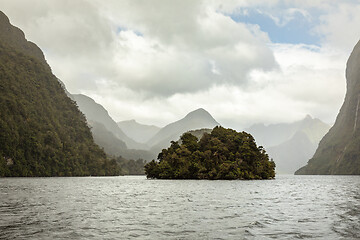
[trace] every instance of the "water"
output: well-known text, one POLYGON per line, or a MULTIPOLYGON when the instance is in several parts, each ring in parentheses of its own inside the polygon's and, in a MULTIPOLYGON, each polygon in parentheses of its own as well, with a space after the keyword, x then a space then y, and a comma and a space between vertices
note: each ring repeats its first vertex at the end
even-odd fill
POLYGON ((278 175, 276 180, 260 181, 217 181, 175 180, 146 180, 143 176, 131 177, 44 178, 8 178, 0 179, 0 239, 208 239, 360 239, 360 176, 296 176, 278 175))

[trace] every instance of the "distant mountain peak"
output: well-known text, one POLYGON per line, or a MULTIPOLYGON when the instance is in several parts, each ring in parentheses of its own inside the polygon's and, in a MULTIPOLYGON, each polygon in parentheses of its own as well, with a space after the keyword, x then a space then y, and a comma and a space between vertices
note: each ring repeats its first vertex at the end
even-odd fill
POLYGON ((202 108, 198 108, 200 109, 197 109, 189 113, 185 116, 185 119, 189 118, 193 118, 197 117, 195 118, 211 119, 213 120, 214 119, 210 113, 204 109, 202 108))
POLYGON ((142 124, 133 119, 130 120, 122 121, 117 123, 117 124, 124 133, 136 141, 141 143, 145 143, 146 142, 157 133, 160 129, 159 127, 152 125, 148 125, 142 124))
POLYGON ((307 120, 312 120, 313 119, 311 115, 309 114, 307 114, 304 119, 307 120))
POLYGON ((207 112, 204 108, 199 108, 195 110, 194 111, 194 112, 198 111, 207 112))
POLYGON ((190 113, 187 114, 190 115, 188 114, 200 113, 209 113, 203 108, 199 108, 195 110, 190 112, 190 113))
POLYGON ((124 123, 135 124, 139 123, 134 119, 130 119, 128 120, 124 120, 117 123, 124 123))
POLYGON ((189 113, 183 118, 175 122, 169 124, 164 127, 153 137, 148 141, 149 146, 157 152, 164 148, 165 148, 169 145, 171 141, 177 141, 182 134, 191 130, 207 128, 213 129, 216 126, 220 126, 220 124, 213 118, 209 112, 202 108, 199 108, 189 113))

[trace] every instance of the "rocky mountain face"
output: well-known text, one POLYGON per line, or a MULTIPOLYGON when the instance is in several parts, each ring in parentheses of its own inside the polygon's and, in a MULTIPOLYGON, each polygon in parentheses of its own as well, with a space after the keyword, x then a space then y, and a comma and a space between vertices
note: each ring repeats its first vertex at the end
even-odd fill
POLYGON ((344 102, 341 108, 334 125, 324 137, 321 141, 313 157, 309 160, 307 165, 295 172, 295 174, 360 174, 360 123, 359 119, 360 95, 360 40, 354 48, 348 60, 346 70, 347 90, 344 102))
POLYGON ((288 173, 293 174, 299 167, 304 165, 308 159, 312 157, 316 149, 321 138, 326 134, 330 127, 330 126, 324 123, 320 120, 307 115, 303 120, 291 123, 286 123, 274 124, 266 126, 263 124, 254 125, 246 130, 254 136, 258 144, 264 146, 267 152, 276 164, 276 171, 279 173, 288 173))
POLYGON ((161 128, 153 125, 147 125, 141 124, 137 122, 134 120, 129 120, 127 121, 122 121, 117 123, 117 124, 122 131, 128 136, 134 140, 140 143, 145 143, 150 140, 153 136, 159 132, 160 129, 161 128))
POLYGON ((201 108, 187 114, 183 119, 177 121, 167 125, 160 130, 155 136, 150 139, 147 143, 151 148, 151 151, 159 153, 163 149, 169 147, 171 141, 177 141, 183 133, 193 130, 205 128, 209 128, 211 129, 216 126, 220 126, 220 124, 205 110, 201 108))
POLYGON ((72 100, 67 97, 57 78, 53 75, 49 66, 46 62, 43 53, 35 44, 27 41, 23 32, 10 24, 9 20, 4 13, 0 12, 0 176, 73 176, 96 175, 114 175, 119 174, 119 168, 115 161, 109 161, 104 153, 94 142, 90 131, 83 115, 72 100))

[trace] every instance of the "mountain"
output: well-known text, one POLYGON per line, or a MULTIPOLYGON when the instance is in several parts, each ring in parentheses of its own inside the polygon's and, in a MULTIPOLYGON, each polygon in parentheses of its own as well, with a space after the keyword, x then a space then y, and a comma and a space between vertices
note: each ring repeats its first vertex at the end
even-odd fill
POLYGON ((190 113, 184 118, 176 122, 170 124, 161 129, 155 126, 144 125, 138 123, 134 120, 120 122, 117 124, 109 115, 105 108, 89 97, 82 95, 73 94, 72 96, 77 103, 80 109, 85 115, 91 128, 95 142, 104 149, 107 154, 136 160, 138 159, 151 160, 157 157, 158 153, 164 148, 168 147, 171 141, 177 141, 184 132, 201 128, 210 128, 219 125, 208 112, 203 109, 199 109, 190 113), (143 141, 150 138, 147 143, 140 143, 133 140, 128 135, 143 141))
POLYGON ((59 79, 57 79, 63 89, 65 93, 71 100, 75 101, 75 100, 72 94, 69 93, 64 83, 59 79))
POLYGON ((114 156, 120 156, 127 159, 132 159, 136 160, 138 159, 151 160, 155 158, 157 154, 151 152, 144 149, 148 148, 146 144, 142 144, 135 141, 129 137, 121 130, 113 119, 109 115, 106 109, 101 105, 97 103, 92 99, 84 95, 78 94, 73 94, 71 95, 78 105, 80 110, 84 113, 89 124, 96 144, 102 147, 107 154, 114 156))
POLYGON ((137 142, 130 138, 121 130, 117 124, 109 115, 106 109, 101 105, 97 103, 91 98, 85 95, 79 94, 72 94, 72 95, 76 102, 79 108, 85 115, 90 125, 95 122, 100 123, 110 132, 117 138, 122 141, 126 143, 127 148, 134 149, 147 149, 146 144, 142 144, 137 142))
POLYGON ((68 98, 56 77, 52 73, 40 49, 33 43, 27 41, 23 32, 19 29, 11 25, 5 14, 0 11, 0 176, 73 176, 96 175, 117 175, 120 169, 114 160, 109 161, 104 153, 94 142, 90 131, 83 115, 72 100, 68 98))
POLYGON ((25 38, 25 34, 18 28, 10 24, 10 21, 4 13, 0 11, 0 39, 3 45, 7 45, 12 48, 12 50, 16 51, 25 55, 33 58, 37 60, 48 67, 49 66, 46 61, 43 53, 39 47, 35 44, 29 41, 25 38))
POLYGON ((330 127, 326 124, 317 118, 313 118, 308 114, 304 119, 291 123, 287 123, 271 124, 267 126, 263 124, 256 124, 245 130, 252 134, 255 138, 258 144, 269 147, 278 145, 292 138, 296 132, 300 131, 304 131, 307 135, 310 141, 317 144, 328 130, 330 127))
POLYGON ((322 139, 313 157, 309 160, 307 165, 295 172, 295 174, 329 174, 360 175, 360 124, 358 116, 359 115, 360 97, 360 40, 354 48, 348 60, 346 70, 347 89, 344 102, 337 117, 334 125, 322 139))
POLYGON ((196 137, 197 137, 198 141, 199 140, 202 138, 205 133, 210 134, 211 134, 211 133, 213 129, 206 128, 202 128, 204 129, 191 130, 187 132, 191 134, 196 137))
POLYGON ((107 154, 116 156, 121 155, 120 152, 127 149, 126 143, 122 141, 116 137, 109 131, 106 128, 102 123, 96 122, 91 122, 90 120, 89 124, 91 127, 91 131, 93 135, 95 143, 104 148, 104 150, 107 154))
POLYGON ((276 146, 265 148, 270 157, 275 161, 276 165, 276 171, 279 173, 287 173, 292 174, 298 169, 306 163, 308 159, 312 157, 317 147, 317 143, 312 143, 307 134, 302 131, 297 131, 292 138, 276 146))
POLYGON ((152 125, 147 125, 141 124, 137 122, 134 120, 130 120, 126 121, 122 121, 117 123, 117 124, 122 131, 128 136, 136 141, 140 143, 145 143, 157 133, 159 132, 160 128, 156 126, 152 125))
POLYGON ((151 151, 155 153, 155 152, 159 153, 163 149, 169 146, 171 141, 177 141, 183 133, 187 132, 187 131, 205 128, 213 128, 220 125, 206 110, 201 108, 187 114, 183 119, 177 121, 167 125, 161 129, 158 133, 147 142, 148 145, 151 146, 151 151))
POLYGON ((157 155, 145 150, 132 149, 128 149, 125 143, 121 140, 116 137, 109 131, 108 131, 104 125, 98 122, 91 122, 89 123, 92 127, 91 130, 94 137, 95 143, 104 148, 104 150, 107 154, 118 157, 120 156, 127 159, 131 159, 135 160, 142 159, 148 161, 154 159, 157 155))
POLYGON ((280 173, 293 173, 309 159, 314 153, 321 138, 326 134, 330 127, 317 118, 313 118, 308 114, 304 119, 291 123, 287 123, 273 124, 266 126, 263 124, 254 125, 246 130, 254 136, 258 144, 264 146, 270 156, 276 164, 276 171, 280 173))

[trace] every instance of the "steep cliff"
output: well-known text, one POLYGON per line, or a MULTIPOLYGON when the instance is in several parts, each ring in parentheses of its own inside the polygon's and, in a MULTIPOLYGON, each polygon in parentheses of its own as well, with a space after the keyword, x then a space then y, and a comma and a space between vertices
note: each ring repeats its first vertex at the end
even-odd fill
POLYGON ((351 174, 356 175, 360 174, 360 116, 359 112, 360 94, 360 40, 354 48, 347 63, 346 74, 347 86, 347 90, 344 102, 341 108, 334 125, 319 143, 319 146, 312 159, 309 160, 307 165, 295 172, 295 174, 351 174))

